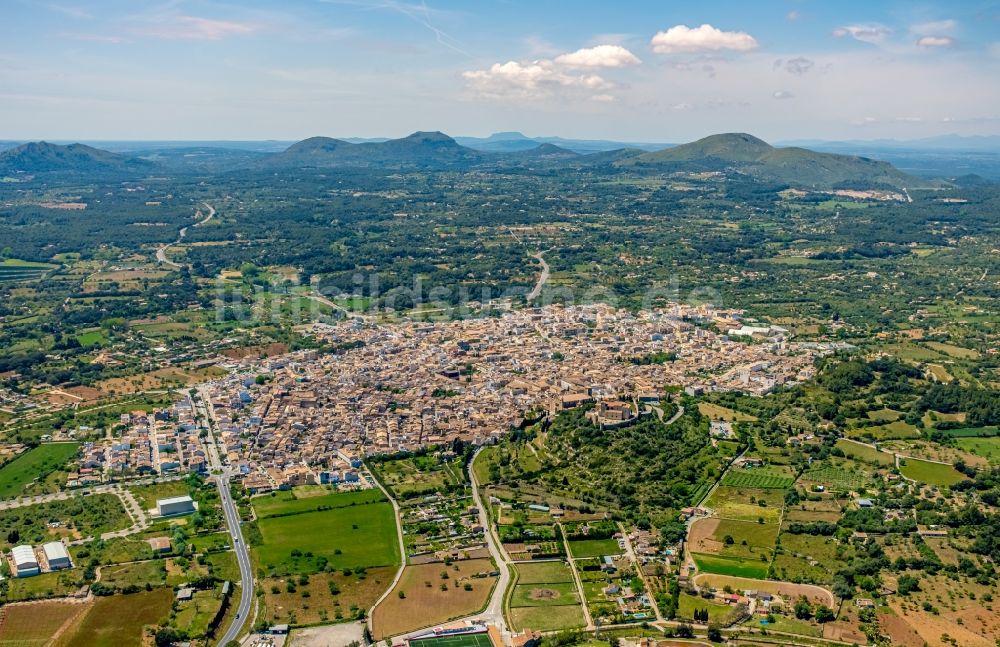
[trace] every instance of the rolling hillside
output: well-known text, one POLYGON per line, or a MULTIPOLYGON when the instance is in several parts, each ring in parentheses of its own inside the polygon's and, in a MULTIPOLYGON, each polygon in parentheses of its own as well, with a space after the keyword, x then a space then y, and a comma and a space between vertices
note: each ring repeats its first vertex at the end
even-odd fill
POLYGON ((28 143, 0 152, 0 172, 9 173, 35 173, 58 172, 93 173, 112 171, 140 171, 155 168, 154 164, 148 161, 113 153, 81 144, 58 145, 42 141, 28 143))
POLYGON ((900 171, 888 163, 861 157, 817 152, 797 147, 781 148, 773 147, 760 139, 746 133, 729 133, 710 136, 694 142, 659 151, 643 154, 619 161, 618 166, 625 167, 670 170, 711 170, 741 173, 766 181, 813 188, 847 187, 912 186, 920 181, 900 171))

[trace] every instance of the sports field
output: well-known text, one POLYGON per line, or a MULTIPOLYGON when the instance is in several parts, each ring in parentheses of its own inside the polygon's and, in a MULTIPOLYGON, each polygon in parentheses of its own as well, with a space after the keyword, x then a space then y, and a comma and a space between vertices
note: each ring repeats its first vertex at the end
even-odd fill
POLYGON ((32 449, 16 458, 0 468, 0 499, 16 497, 21 493, 25 485, 37 479, 41 479, 49 473, 63 466, 69 458, 76 454, 80 443, 46 443, 32 449))
POLYGON ((415 647, 493 647, 488 633, 480 633, 449 636, 440 636, 408 641, 415 647))

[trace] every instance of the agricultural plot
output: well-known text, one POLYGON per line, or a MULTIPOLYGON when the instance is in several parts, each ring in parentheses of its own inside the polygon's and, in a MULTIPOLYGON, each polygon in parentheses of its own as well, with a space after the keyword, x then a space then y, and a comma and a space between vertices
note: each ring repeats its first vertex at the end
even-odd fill
POLYGON ((306 576, 296 575, 284 577, 267 578, 260 581, 260 589, 263 593, 264 615, 268 622, 299 626, 346 621, 357 618, 369 609, 392 582, 396 572, 395 567, 380 567, 347 574, 343 571, 318 573, 306 576))
POLYGON ((51 602, 26 605, 6 606, 0 616, 0 647, 44 647, 61 628, 74 622, 78 616, 89 608, 84 604, 75 604, 63 602, 51 602))
POLYGON ((734 421, 757 421, 756 417, 752 415, 743 413, 717 404, 705 402, 700 402, 698 405, 699 412, 703 415, 713 420, 734 421))
POLYGON ((803 474, 800 480, 805 483, 823 485, 827 490, 840 492, 855 491, 861 488, 870 481, 870 476, 865 472, 830 466, 820 466, 803 474))
POLYGON ((900 463, 900 472, 903 476, 919 482, 937 486, 951 486, 967 478, 949 465, 909 458, 900 463))
POLYGON ((768 563, 765 555, 763 560, 738 557, 724 557, 716 555, 700 554, 691 554, 700 572, 717 574, 738 577, 760 579, 766 577, 768 570, 768 563))
POLYGON ((528 627, 538 630, 558 630, 579 627, 585 624, 582 606, 573 579, 572 573, 566 563, 553 561, 534 564, 517 564, 515 568, 517 575, 516 584, 511 592, 509 605, 511 621, 517 629, 528 627))
POLYGON ((961 437, 956 439, 956 445, 964 451, 987 460, 990 464, 995 465, 1000 464, 1000 437, 995 436, 991 437, 961 437))
POLYGON ((897 420, 884 425, 853 429, 848 431, 848 437, 854 439, 865 439, 873 441, 882 441, 886 440, 919 438, 921 434, 919 429, 901 420, 897 420))
POLYGON ((385 497, 380 490, 374 488, 350 492, 336 492, 329 490, 324 494, 317 494, 311 491, 307 496, 301 487, 281 492, 274 492, 252 498, 252 504, 258 518, 262 518, 280 516, 361 505, 386 501, 385 497))
POLYGON ((522 584, 547 583, 573 582, 572 573, 566 563, 561 561, 541 561, 534 563, 519 563, 515 566, 517 573, 517 583, 522 584))
POLYGON ((834 523, 841 518, 843 505, 839 500, 831 496, 824 496, 819 501, 804 500, 799 503, 789 507, 785 511, 784 519, 786 523, 791 522, 811 522, 822 521, 834 523))
MULTIPOLYGON (((400 559, 396 530, 396 518, 392 506, 386 501, 355 505, 339 506, 328 509, 260 518, 256 523, 259 533, 259 540, 250 532, 258 560, 270 575, 276 576, 297 573, 312 573, 322 570, 327 566, 337 569, 396 565, 400 559)), ((330 496, 339 497, 346 495, 338 494, 330 496)))
POLYGON ((881 466, 888 466, 894 464, 894 459, 892 455, 888 453, 879 451, 873 447, 846 439, 840 439, 836 442, 835 446, 843 451, 845 455, 869 463, 881 466))
POLYGON ((0 468, 0 500, 19 496, 30 482, 44 480, 46 475, 64 466, 69 459, 76 454, 79 448, 79 443, 47 443, 38 446, 18 456, 0 468))
POLYGON ((372 470, 382 483, 398 498, 408 498, 431 492, 438 492, 461 487, 465 484, 466 480, 460 460, 441 461, 436 455, 429 454, 372 464, 372 470))
POLYGON ((784 489, 790 486, 794 481, 793 477, 769 471, 764 468, 757 468, 749 469, 735 468, 729 470, 723 479, 722 484, 726 486, 740 488, 784 489))
POLYGON ((831 583, 836 564, 847 564, 854 556, 854 548, 849 544, 837 541, 831 537, 792 534, 786 532, 781 534, 779 542, 773 562, 773 578, 797 582, 825 584, 831 583))
POLYGON ((717 623, 725 625, 727 620, 733 613, 733 607, 697 596, 682 592, 679 597, 677 613, 678 618, 693 620, 695 610, 707 610, 708 614, 709 622, 717 623))
POLYGON ((445 623, 449 620, 475 613, 484 607, 497 578, 488 575, 494 568, 489 558, 457 561, 450 565, 439 563, 406 566, 401 579, 393 590, 374 611, 372 619, 376 640, 429 626, 445 623))
POLYGON ((617 540, 611 538, 606 539, 569 540, 570 552, 574 558, 598 557, 616 555, 620 554, 624 552, 617 540))
POLYGON ((784 498, 784 491, 777 489, 765 489, 739 488, 722 485, 716 488, 709 499, 703 505, 717 512, 718 516, 722 518, 751 521, 763 519, 765 523, 775 523, 780 516, 784 498))
POLYGON ((6 259, 0 263, 0 283, 5 283, 31 280, 39 278, 49 271, 59 266, 56 265, 19 260, 17 259, 6 259))
POLYGON ((128 595, 119 595, 97 598, 80 620, 72 629, 65 632, 56 642, 54 647, 74 647, 81 644, 90 647, 137 647, 146 643, 143 636, 144 627, 157 625, 167 617, 171 609, 173 598, 173 592, 165 587, 149 591, 128 595))

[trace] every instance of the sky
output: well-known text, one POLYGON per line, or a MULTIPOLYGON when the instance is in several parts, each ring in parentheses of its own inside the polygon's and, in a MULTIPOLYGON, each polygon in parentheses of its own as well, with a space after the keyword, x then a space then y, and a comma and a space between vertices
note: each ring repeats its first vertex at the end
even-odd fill
POLYGON ((769 140, 917 138, 947 134, 1000 135, 1000 1, 817 1, 797 0, 711 1, 562 1, 246 0, 239 2, 108 0, 0 0, 0 138, 67 140, 296 140, 311 136, 397 137, 422 129, 477 136, 516 130, 527 134, 653 142, 684 142, 717 132, 749 132, 769 140))

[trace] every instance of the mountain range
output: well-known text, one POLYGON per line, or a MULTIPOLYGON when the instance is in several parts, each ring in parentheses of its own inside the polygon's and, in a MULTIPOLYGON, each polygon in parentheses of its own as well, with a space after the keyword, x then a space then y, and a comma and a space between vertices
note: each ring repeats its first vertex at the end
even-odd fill
POLYGON ((15 173, 71 172, 76 173, 117 171, 145 173, 159 168, 237 171, 241 169, 279 171, 348 167, 400 169, 459 170, 494 167, 563 168, 600 168, 609 173, 659 173, 683 171, 717 171, 769 182, 807 188, 913 186, 921 181, 884 162, 857 156, 820 152, 798 147, 775 147, 745 132, 714 135, 690 143, 651 151, 632 147, 585 153, 550 142, 539 142, 516 133, 502 133, 485 138, 503 150, 478 150, 440 132, 418 132, 399 139, 356 142, 326 137, 307 138, 275 153, 207 147, 170 150, 162 148, 145 151, 142 157, 122 155, 81 144, 60 145, 43 142, 24 144, 0 153, 0 172, 15 173))

